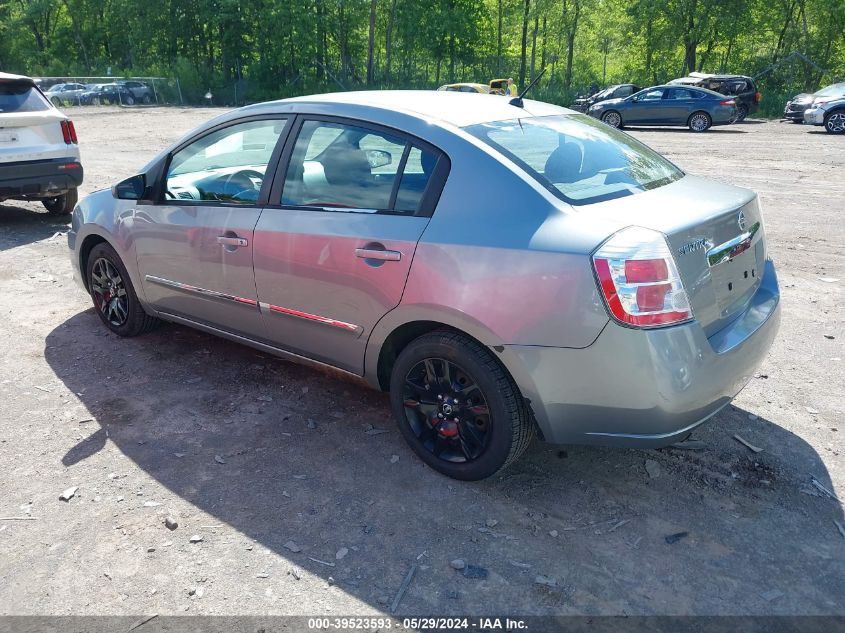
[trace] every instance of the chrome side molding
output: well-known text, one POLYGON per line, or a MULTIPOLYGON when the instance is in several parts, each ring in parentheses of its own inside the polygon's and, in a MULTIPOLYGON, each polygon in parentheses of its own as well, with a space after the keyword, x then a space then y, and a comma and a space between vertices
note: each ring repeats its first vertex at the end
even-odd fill
POLYGON ((199 294, 207 297, 229 301, 258 308, 258 301, 207 289, 151 275, 146 275, 145 280, 151 283, 191 293, 199 294))
POLYGON ((271 312, 277 314, 291 316, 315 322, 347 331, 359 335, 363 332, 363 328, 357 325, 345 322, 328 317, 309 313, 264 302, 260 302, 259 306, 262 312, 271 312))

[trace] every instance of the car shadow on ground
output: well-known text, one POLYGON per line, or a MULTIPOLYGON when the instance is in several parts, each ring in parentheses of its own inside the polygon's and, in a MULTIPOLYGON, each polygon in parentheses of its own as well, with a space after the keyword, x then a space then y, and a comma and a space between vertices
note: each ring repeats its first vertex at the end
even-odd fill
MULTIPOLYGON (((700 134, 744 134, 749 133, 745 130, 733 129, 726 129, 728 126, 720 126, 712 127, 703 132, 695 132, 685 127, 669 127, 665 126, 647 127, 641 127, 633 125, 625 125, 623 130, 634 130, 638 132, 664 132, 685 133, 697 135, 700 134)), ((732 125, 743 125, 741 124, 730 124, 732 125)))
POLYGON ((0 251, 51 238, 57 233, 63 233, 68 230, 69 216, 60 217, 49 214, 40 203, 22 203, 17 201, 10 200, 0 203, 0 251))
MULTIPOLYGON (((815 485, 834 490, 821 456, 800 437, 771 422, 730 406, 694 435, 705 449, 628 450, 534 445, 520 461, 496 477, 475 484, 451 481, 426 468, 406 446, 391 420, 387 396, 187 328, 166 324, 143 338, 121 339, 107 332, 91 309, 67 319, 46 337, 45 358, 58 378, 80 399, 98 425, 64 455, 63 464, 73 470, 102 451, 119 451, 175 496, 163 504, 187 506, 235 529, 245 537, 216 544, 212 534, 199 545, 186 545, 194 526, 168 533, 160 516, 139 515, 145 529, 163 539, 177 537, 183 548, 206 547, 220 568, 242 569, 253 543, 275 553, 276 577, 284 577, 286 568, 305 570, 379 610, 387 610, 412 565, 417 572, 397 612, 404 614, 506 613, 511 614, 751 614, 838 613, 845 590, 842 577, 842 543, 833 521, 842 521, 842 508, 815 485), (478 577, 463 575, 449 566, 458 557, 473 565, 478 577), (734 434, 765 450, 756 454, 733 438, 734 434)), ((262 581, 246 577, 243 591, 264 592, 249 585, 262 581)), ((121 521, 127 525, 134 516, 123 511, 121 521)))

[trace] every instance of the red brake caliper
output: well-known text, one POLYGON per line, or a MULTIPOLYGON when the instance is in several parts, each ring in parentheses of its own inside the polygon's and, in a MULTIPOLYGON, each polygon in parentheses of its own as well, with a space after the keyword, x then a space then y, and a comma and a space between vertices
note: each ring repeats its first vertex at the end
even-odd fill
POLYGON ((444 420, 438 427, 438 431, 441 436, 449 438, 454 437, 458 435, 458 428, 457 424, 453 421, 448 420, 444 420))

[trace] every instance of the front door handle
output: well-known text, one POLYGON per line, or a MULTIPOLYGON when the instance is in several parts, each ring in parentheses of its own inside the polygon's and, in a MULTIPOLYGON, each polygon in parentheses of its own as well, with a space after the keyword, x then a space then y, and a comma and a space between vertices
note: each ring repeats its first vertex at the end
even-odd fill
POLYGON ((377 249, 371 248, 355 248, 355 256, 364 259, 391 261, 401 261, 401 252, 392 250, 377 249))
POLYGON ((217 242, 222 245, 227 246, 240 247, 244 247, 248 245, 248 240, 244 238, 239 237, 221 236, 217 236, 217 242))

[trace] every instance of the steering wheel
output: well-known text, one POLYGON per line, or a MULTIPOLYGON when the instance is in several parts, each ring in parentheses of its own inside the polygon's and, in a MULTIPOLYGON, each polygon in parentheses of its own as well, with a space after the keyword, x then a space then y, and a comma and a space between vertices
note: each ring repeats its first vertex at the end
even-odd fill
POLYGON ((241 195, 251 192, 257 195, 261 185, 256 186, 253 179, 257 179, 259 182, 263 182, 264 174, 254 169, 244 169, 229 174, 223 181, 222 193, 225 195, 230 195, 232 199, 239 199, 241 195), (233 188, 235 193, 229 193, 233 188))

